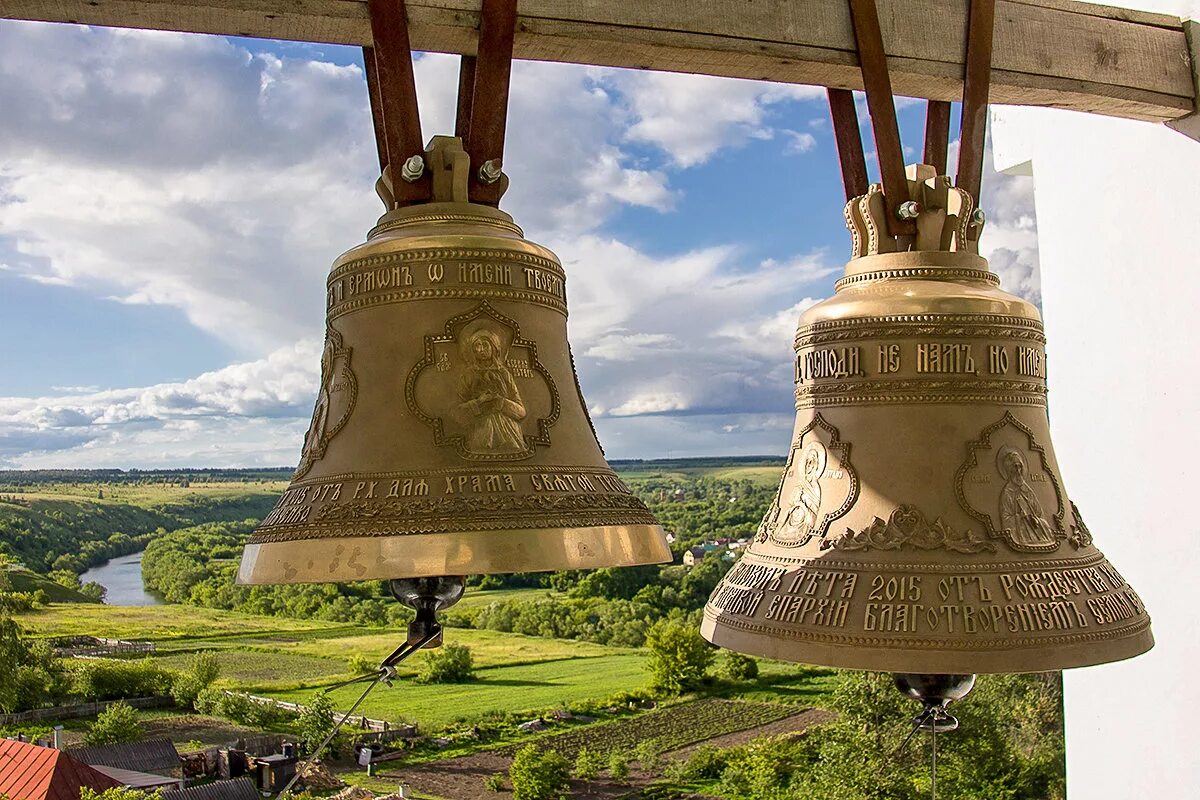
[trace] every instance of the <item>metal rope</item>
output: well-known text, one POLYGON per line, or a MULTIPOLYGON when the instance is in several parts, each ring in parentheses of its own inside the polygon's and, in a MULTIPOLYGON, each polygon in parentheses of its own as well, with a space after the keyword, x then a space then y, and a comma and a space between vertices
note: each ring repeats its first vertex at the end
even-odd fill
MULTIPOLYGON (((350 708, 334 725, 324 739, 306 759, 298 764, 296 771, 276 800, 282 800, 287 797, 308 767, 316 761, 341 728, 379 683, 388 681, 395 674, 394 665, 404 660, 442 634, 440 626, 435 624, 424 636, 415 642, 405 642, 383 661, 372 681, 350 708)), ((338 688, 360 682, 373 676, 365 675, 329 688, 338 688)))

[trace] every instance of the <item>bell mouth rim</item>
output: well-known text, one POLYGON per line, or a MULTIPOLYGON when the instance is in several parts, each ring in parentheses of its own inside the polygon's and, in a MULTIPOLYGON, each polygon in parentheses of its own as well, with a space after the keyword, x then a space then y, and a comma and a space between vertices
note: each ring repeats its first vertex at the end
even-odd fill
POLYGON ((509 214, 493 206, 467 202, 431 202, 394 209, 383 214, 367 235, 368 241, 382 234, 409 227, 424 225, 440 226, 470 224, 499 229, 523 238, 525 233, 509 214))
POLYGON ((981 674, 1034 673, 1101 665, 1133 658, 1152 649, 1155 643, 1148 616, 1139 624, 1131 625, 1129 633, 1114 638, 1061 643, 1035 644, 1023 647, 1004 647, 1004 639, 997 640, 995 648, 979 647, 969 652, 938 649, 931 645, 919 647, 883 646, 866 647, 861 644, 841 644, 793 639, 737 629, 706 609, 699 631, 705 640, 720 647, 755 656, 825 667, 886 672, 961 674, 972 673, 981 674))
POLYGON ((236 582, 240 585, 346 582, 446 575, 499 574, 517 572, 536 572, 666 563, 674 560, 661 525, 642 523, 565 528, 533 528, 424 534, 344 536, 247 544, 244 548, 236 582))

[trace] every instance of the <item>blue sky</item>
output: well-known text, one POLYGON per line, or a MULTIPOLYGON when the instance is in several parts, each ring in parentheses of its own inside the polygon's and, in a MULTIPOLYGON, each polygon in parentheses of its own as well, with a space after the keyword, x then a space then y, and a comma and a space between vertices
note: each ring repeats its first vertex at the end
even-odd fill
MULTIPOLYGON (((9 345, 0 387, 0 467, 283 465, 295 462, 315 391, 325 272, 334 257, 360 240, 382 210, 373 194, 375 152, 358 49, 12 22, 0 22, 0 213, 0 336, 9 345)), ((615 458, 783 452, 791 427, 790 340, 799 311, 830 294, 849 244, 841 217, 842 193, 823 89, 552 64, 519 63, 514 71, 506 165, 513 186, 502 204, 534 239, 556 250, 568 268, 572 340, 585 393, 608 454, 615 458)), ((1037 261, 1031 179, 989 175, 984 198, 990 222, 982 245, 1010 289, 1036 299, 1037 261)), ((428 54, 416 62, 425 136, 451 130, 458 59, 428 54)), ((901 129, 911 157, 920 150, 924 103, 900 101, 901 129)))

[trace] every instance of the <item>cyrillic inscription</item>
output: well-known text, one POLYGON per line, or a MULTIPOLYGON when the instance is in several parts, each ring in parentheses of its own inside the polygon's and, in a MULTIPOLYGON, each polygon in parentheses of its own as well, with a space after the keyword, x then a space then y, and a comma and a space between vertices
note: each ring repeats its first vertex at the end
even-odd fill
POLYGON ((725 613, 790 626, 814 628, 844 628, 856 613, 863 632, 938 635, 1008 635, 1021 633, 1070 632, 1123 623, 1144 613, 1140 599, 1110 565, 1038 572, 934 576, 930 575, 877 573, 862 576, 867 596, 856 599, 860 573, 807 567, 792 569, 742 561, 726 576, 711 603, 725 613))
POLYGON ((796 363, 796 381, 801 383, 812 380, 860 376, 865 376, 860 365, 860 347, 838 347, 804 352, 798 356, 796 363))
POLYGON ((916 372, 921 373, 958 374, 978 374, 973 356, 971 344, 943 343, 921 343, 916 346, 916 372))
POLYGON ((524 272, 527 288, 535 289, 549 293, 561 299, 565 297, 563 279, 555 273, 545 270, 526 267, 524 272))

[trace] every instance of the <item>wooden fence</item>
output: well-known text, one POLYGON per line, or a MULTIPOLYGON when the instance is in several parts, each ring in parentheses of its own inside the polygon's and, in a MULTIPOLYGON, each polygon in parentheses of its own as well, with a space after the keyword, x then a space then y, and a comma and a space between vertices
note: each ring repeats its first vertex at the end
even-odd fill
MULTIPOLYGON (((384 720, 371 719, 362 715, 350 716, 346 721, 345 726, 355 728, 366 732, 388 734, 386 740, 401 738, 414 738, 419 734, 416 726, 403 724, 397 725, 384 720)), ((305 709, 304 705, 276 699, 234 692, 226 690, 226 694, 241 696, 253 702, 271 705, 297 714, 303 713, 305 709)), ((334 711, 334 715, 336 719, 341 719, 341 712, 334 711)))
POLYGON ((109 701, 102 701, 44 708, 9 714, 0 714, 0 725, 11 725, 48 720, 70 719, 93 716, 100 713, 115 703, 122 702, 137 708, 161 708, 173 706, 175 702, 170 696, 153 696, 109 701))
POLYGON ((74 637, 60 645, 54 647, 55 654, 64 657, 103 657, 115 655, 140 654, 147 654, 155 652, 155 644, 147 641, 131 641, 93 637, 74 637))

